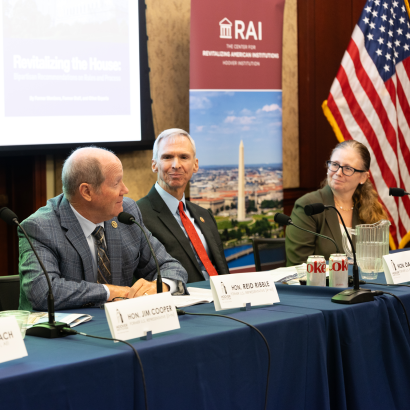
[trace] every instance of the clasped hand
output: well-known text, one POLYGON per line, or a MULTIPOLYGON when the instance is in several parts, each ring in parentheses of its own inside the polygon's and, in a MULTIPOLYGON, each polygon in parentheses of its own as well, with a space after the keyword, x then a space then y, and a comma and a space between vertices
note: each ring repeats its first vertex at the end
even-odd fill
MULTIPOLYGON (((157 293, 157 285, 156 281, 150 282, 144 279, 139 279, 132 287, 111 285, 106 285, 110 292, 110 297, 107 301, 111 301, 115 298, 127 298, 129 299, 141 296, 145 296, 155 294, 157 293)), ((169 286, 163 282, 163 292, 169 292, 169 286)))

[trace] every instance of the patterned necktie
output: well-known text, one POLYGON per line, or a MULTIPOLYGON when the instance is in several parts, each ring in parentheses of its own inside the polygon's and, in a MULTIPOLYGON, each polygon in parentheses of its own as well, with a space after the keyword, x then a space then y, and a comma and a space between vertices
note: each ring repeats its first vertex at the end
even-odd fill
POLYGON ((110 267, 110 261, 107 255, 107 249, 104 242, 104 228, 98 225, 92 233, 92 236, 96 239, 97 251, 97 264, 98 268, 97 283, 104 284, 112 284, 112 279, 110 267))
POLYGON ((194 248, 197 254, 204 266, 209 276, 214 276, 218 275, 218 274, 212 263, 209 258, 204 246, 194 226, 183 210, 183 203, 181 200, 178 207, 180 215, 183 225, 194 248))

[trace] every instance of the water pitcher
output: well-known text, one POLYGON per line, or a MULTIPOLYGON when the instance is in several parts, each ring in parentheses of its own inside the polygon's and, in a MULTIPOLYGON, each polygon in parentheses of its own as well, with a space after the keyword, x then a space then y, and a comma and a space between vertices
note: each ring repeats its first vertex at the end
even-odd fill
MULTIPOLYGON (((387 220, 382 220, 374 224, 365 224, 357 225, 355 229, 347 228, 353 240, 353 236, 356 235, 356 255, 358 266, 360 267, 362 279, 376 279, 379 273, 383 268, 383 263, 382 256, 389 254, 389 230, 390 222, 387 220)), ((343 232, 342 239, 344 251, 349 258, 353 258, 353 256, 347 236, 345 232, 343 232)))

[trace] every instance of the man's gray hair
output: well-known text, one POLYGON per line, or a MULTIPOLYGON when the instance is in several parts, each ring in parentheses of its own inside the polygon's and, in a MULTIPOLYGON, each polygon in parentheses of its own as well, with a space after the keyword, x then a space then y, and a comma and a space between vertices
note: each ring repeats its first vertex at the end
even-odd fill
POLYGON ((107 152, 114 153, 108 149, 92 146, 86 147, 78 148, 71 153, 69 157, 65 160, 62 171, 62 179, 63 193, 69 201, 76 193, 79 187, 83 183, 87 183, 93 185, 97 192, 98 192, 102 184, 105 180, 105 177, 103 173, 101 163, 97 157, 90 155, 77 160, 73 158, 77 152, 84 149, 91 148, 107 152))
POLYGON ((153 157, 152 159, 156 161, 158 160, 158 155, 159 145, 160 141, 166 138, 171 137, 180 136, 184 136, 188 138, 191 143, 193 150, 195 159, 196 157, 196 148, 195 143, 191 136, 185 131, 181 129, 175 128, 171 128, 173 129, 169 129, 162 132, 155 141, 153 148, 153 157))

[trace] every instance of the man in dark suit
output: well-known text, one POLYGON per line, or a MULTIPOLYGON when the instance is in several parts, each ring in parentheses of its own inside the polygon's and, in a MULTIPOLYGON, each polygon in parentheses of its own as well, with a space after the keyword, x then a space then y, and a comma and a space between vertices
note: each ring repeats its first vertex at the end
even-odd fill
MULTIPOLYGON (((85 305, 98 305, 118 297, 126 297, 131 298, 156 293, 156 266, 145 237, 137 225, 128 226, 118 222, 117 215, 123 211, 131 213, 139 223, 143 224, 141 214, 133 199, 123 197, 129 192, 123 181, 122 163, 114 154, 106 150, 91 147, 78 149, 65 162, 62 175, 64 193, 48 201, 47 205, 22 222, 50 276, 55 302, 55 309, 75 308, 85 305), (138 279, 133 286, 133 278, 138 279)), ((19 231, 20 260, 19 269, 21 283, 20 298, 20 309, 29 310, 33 309, 46 310, 48 289, 45 276, 25 237, 19 231)), ((163 290, 173 293, 183 293, 187 275, 181 264, 170 256, 160 242, 148 232, 148 237, 158 259, 163 279, 163 290)))
POLYGON ((168 253, 180 262, 188 273, 188 282, 195 282, 209 279, 209 276, 220 274, 228 274, 229 272, 216 222, 213 216, 205 209, 186 200, 184 194, 186 186, 193 174, 198 171, 198 161, 194 142, 187 132, 181 129, 170 129, 161 133, 156 140, 153 148, 152 171, 158 174, 157 182, 146 196, 137 202, 142 214, 145 225, 152 233, 165 247, 168 253))

